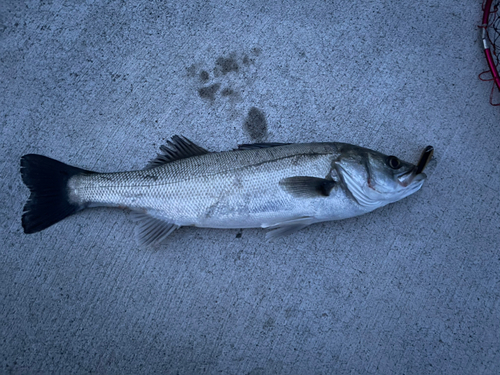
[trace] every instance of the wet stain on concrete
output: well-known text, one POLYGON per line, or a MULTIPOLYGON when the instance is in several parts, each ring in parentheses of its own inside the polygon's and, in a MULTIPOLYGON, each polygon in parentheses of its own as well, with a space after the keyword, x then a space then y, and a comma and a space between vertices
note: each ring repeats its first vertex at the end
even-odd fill
POLYGON ((201 87, 198 91, 199 96, 204 99, 214 100, 216 92, 218 91, 221 85, 218 83, 212 85, 204 87, 201 87))
POLYGON ((216 60, 216 69, 217 69, 223 74, 221 75, 225 75, 230 72, 238 72, 239 68, 239 66, 235 58, 231 57, 228 58, 220 57, 216 60))
MULTIPOLYGON (((252 84, 252 78, 256 71, 256 60, 261 52, 260 48, 256 47, 241 53, 234 52, 217 57, 211 66, 204 66, 198 63, 194 63, 186 68, 187 75, 195 86, 195 88, 200 98, 213 104, 219 100, 227 100, 234 104, 242 99, 241 94, 249 84, 252 84)), ((239 118, 242 114, 234 115, 239 118)))
POLYGON ((259 47, 256 47, 252 48, 251 52, 256 56, 259 56, 261 53, 261 49, 259 47))
POLYGON ((192 65, 186 68, 187 74, 190 77, 194 77, 196 74, 196 67, 193 63, 192 65))
POLYGON ((234 90, 228 87, 224 88, 221 92, 221 95, 224 96, 230 96, 235 94, 234 90))
POLYGON ((249 111, 244 123, 244 130, 249 134, 252 139, 257 140, 262 140, 266 137, 267 133, 267 121, 264 113, 257 108, 252 106, 249 111))
POLYGON ((202 70, 199 75, 201 81, 203 82, 207 82, 210 78, 210 76, 208 72, 204 70, 202 70))

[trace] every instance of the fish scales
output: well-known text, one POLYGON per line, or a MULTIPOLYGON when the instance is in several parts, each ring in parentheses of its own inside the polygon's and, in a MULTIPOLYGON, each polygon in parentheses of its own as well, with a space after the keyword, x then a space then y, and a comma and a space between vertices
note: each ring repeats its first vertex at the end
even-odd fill
POLYGON ((279 181, 287 177, 304 175, 323 178, 331 171, 333 159, 338 155, 334 144, 294 144, 280 147, 210 153, 176 161, 151 169, 128 172, 76 176, 68 183, 75 201, 81 203, 90 202, 94 205, 119 206, 149 210, 153 211, 156 217, 167 219, 179 225, 193 225, 203 227, 232 228, 260 226, 269 214, 268 221, 282 213, 289 212, 289 216, 293 216, 296 209, 302 210, 306 207, 296 207, 299 203, 279 187, 279 181))

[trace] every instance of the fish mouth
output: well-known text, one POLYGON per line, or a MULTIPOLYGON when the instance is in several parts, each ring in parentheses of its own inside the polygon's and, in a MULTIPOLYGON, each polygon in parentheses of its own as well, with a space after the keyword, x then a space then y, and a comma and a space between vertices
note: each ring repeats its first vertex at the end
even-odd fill
POLYGON ((423 172, 423 171, 429 162, 432 157, 434 150, 433 146, 427 146, 423 151, 419 160, 417 166, 415 166, 407 172, 397 177, 400 185, 405 188, 414 183, 416 184, 420 183, 420 187, 427 177, 423 172))
POLYGON ((417 167, 413 167, 409 172, 403 174, 397 178, 400 188, 400 194, 403 194, 403 198, 404 197, 408 196, 418 191, 423 185, 427 177, 425 173, 417 173, 417 167))
POLYGON ((421 186, 427 177, 425 173, 417 173, 418 170, 417 167, 413 167, 412 169, 407 172, 397 176, 397 180, 400 185, 404 188, 406 188, 411 185, 420 183, 421 186))

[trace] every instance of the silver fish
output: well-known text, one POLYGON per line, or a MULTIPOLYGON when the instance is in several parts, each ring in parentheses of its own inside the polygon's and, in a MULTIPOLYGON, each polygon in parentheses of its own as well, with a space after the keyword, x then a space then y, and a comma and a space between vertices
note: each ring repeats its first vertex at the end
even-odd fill
POLYGON ((427 177, 422 171, 432 154, 427 147, 417 167, 394 156, 388 156, 372 150, 344 143, 312 143, 300 144, 268 143, 241 145, 235 150, 223 152, 210 152, 183 137, 174 136, 167 146, 160 146, 161 153, 142 170, 114 173, 98 173, 73 167, 41 155, 29 154, 21 157, 21 172, 23 181, 32 192, 24 208, 22 223, 25 234, 38 232, 85 208, 101 206, 130 208, 137 223, 136 234, 139 243, 155 245, 160 243, 172 232, 181 226, 191 226, 213 228, 268 228, 267 238, 272 239, 289 234, 314 223, 348 218, 364 214, 401 199, 419 190, 427 177))

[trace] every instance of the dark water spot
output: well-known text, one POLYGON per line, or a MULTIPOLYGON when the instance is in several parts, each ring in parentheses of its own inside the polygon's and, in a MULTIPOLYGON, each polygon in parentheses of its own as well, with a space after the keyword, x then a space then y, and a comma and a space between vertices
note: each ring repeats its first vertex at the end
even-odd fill
POLYGON ((263 329, 271 329, 273 328, 275 324, 275 320, 274 319, 270 317, 264 324, 263 327, 263 329))
POLYGON ((215 94, 219 89, 221 84, 217 83, 210 86, 203 87, 198 90, 199 96, 204 99, 208 99, 213 100, 215 99, 215 94))
POLYGON ((115 80, 117 80, 122 76, 119 74, 114 74, 110 73, 112 81, 115 82, 117 81, 115 80))
POLYGON ((259 56, 261 53, 261 49, 257 47, 253 47, 255 48, 252 48, 251 52, 256 56, 259 56))
POLYGON ((254 59, 250 57, 246 54, 245 54, 242 59, 243 64, 247 66, 248 66, 255 63, 255 59, 254 59))
POLYGON ((253 139, 259 140, 264 138, 267 134, 267 122, 264 113, 255 107, 252 107, 249 111, 246 119, 244 124, 244 128, 249 134, 253 139))
POLYGON ((186 68, 187 72, 187 75, 190 77, 195 77, 196 73, 196 68, 194 64, 190 66, 191 67, 186 68))
POLYGON ((266 374, 266 369, 263 367, 255 367, 257 368, 253 368, 247 375, 262 375, 266 374))
POLYGON ((204 70, 202 70, 199 75, 200 79, 204 82, 208 81, 210 77, 208 72, 204 70))
POLYGON ((221 91, 221 95, 224 96, 229 96, 234 94, 234 90, 231 90, 233 89, 226 87, 228 88, 225 88, 221 91))
POLYGON ((228 58, 219 57, 216 61, 216 65, 219 69, 223 75, 224 75, 232 71, 238 72, 239 68, 239 67, 235 59, 231 58, 232 57, 228 58))

